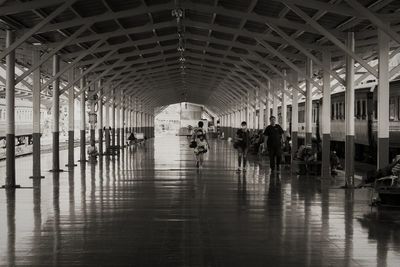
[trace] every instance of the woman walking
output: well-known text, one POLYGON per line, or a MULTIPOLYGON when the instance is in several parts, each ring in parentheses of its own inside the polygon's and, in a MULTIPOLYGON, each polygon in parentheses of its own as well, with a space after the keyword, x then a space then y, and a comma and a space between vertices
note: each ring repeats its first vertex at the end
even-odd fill
POLYGON ((235 148, 237 149, 238 153, 238 167, 237 172, 241 172, 241 164, 243 168, 243 172, 247 172, 246 171, 247 156, 250 144, 250 134, 248 129, 247 128, 247 124, 244 120, 241 124, 241 128, 237 131, 236 135, 235 148))
POLYGON ((196 167, 198 168, 203 167, 204 155, 209 149, 209 144, 206 136, 206 132, 204 131, 203 126, 204 125, 202 121, 198 121, 198 127, 196 127, 193 131, 192 139, 192 143, 195 143, 193 147, 194 148, 194 152, 196 159, 196 167))

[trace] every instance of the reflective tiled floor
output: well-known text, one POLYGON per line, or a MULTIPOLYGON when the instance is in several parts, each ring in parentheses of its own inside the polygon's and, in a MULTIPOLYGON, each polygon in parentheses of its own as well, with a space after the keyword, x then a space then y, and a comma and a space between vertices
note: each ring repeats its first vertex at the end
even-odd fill
MULTIPOLYGON (((197 172, 194 168, 194 159, 186 138, 170 137, 159 137, 134 150, 127 150, 114 160, 104 158, 95 165, 78 166, 71 172, 52 174, 46 171, 50 168, 51 154, 43 154, 43 172, 46 178, 38 182, 28 179, 31 172, 32 157, 18 158, 18 183, 27 188, 10 192, 0 190, 0 265, 55 266, 72 266, 76 265, 109 266, 127 265, 132 266, 400 266, 400 210, 372 208, 368 206, 370 193, 367 189, 348 191, 336 188, 342 181, 322 182, 314 177, 293 176, 290 169, 284 169, 280 175, 271 175, 266 161, 252 158, 246 175, 235 173, 236 161, 235 151, 224 141, 213 141, 204 169, 197 172)), ((4 184, 4 162, 0 162, 0 183, 4 184)), ((61 162, 66 164, 66 151, 62 151, 61 162)))

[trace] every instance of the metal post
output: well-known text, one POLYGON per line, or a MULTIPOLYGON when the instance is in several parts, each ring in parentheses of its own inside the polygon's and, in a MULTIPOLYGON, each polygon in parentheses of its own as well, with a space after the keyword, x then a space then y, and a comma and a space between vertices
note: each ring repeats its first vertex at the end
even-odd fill
MULTIPOLYGON (((89 117, 90 135, 90 144, 91 146, 95 146, 95 140, 96 122, 96 118, 95 105, 96 101, 95 99, 95 95, 89 97, 89 93, 88 95, 89 106, 90 108, 89 113, 89 117)), ((95 85, 94 83, 93 85, 88 88, 90 89, 88 89, 90 93, 95 91, 97 89, 94 87, 95 85)))
MULTIPOLYGON (((32 101, 33 127, 32 136, 33 140, 32 149, 32 155, 33 165, 32 163, 33 171, 31 178, 35 179, 38 178, 45 178, 41 174, 41 163, 40 140, 41 136, 40 119, 40 93, 41 89, 40 72, 40 67, 33 71, 33 78, 32 82, 33 86, 32 95, 32 101)), ((35 48, 33 50, 33 64, 37 64, 40 60, 40 50, 35 48)))
POLYGON ((110 150, 110 129, 109 131, 110 123, 110 102, 106 100, 105 107, 105 138, 106 154, 109 154, 110 150))
POLYGON ((125 120, 126 120, 125 113, 124 98, 122 90, 121 93, 121 147, 122 149, 125 145, 125 127, 126 129, 125 120))
POLYGON ((271 115, 275 116, 277 121, 278 121, 278 102, 279 100, 277 96, 277 87, 276 89, 277 83, 275 82, 271 89, 272 89, 273 95, 273 100, 272 113, 271 115))
POLYGON ((327 179, 331 177, 330 168, 330 152, 331 130, 331 85, 330 87, 331 79, 330 73, 331 65, 331 55, 329 51, 325 50, 322 55, 323 65, 323 97, 322 114, 322 118, 320 121, 322 125, 322 164, 321 169, 322 167, 321 173, 323 179, 327 179))
MULTIPOLYGON (((103 147, 103 115, 104 111, 103 104, 103 99, 102 95, 103 91, 102 88, 99 93, 101 99, 99 99, 98 104, 98 120, 97 124, 98 132, 99 155, 103 155, 104 154, 103 147)), ((101 79, 98 83, 98 85, 101 89, 102 85, 101 79)))
MULTIPOLYGON (((133 119, 132 117, 133 121, 133 126, 132 124, 133 128, 132 130, 135 134, 137 131, 137 111, 135 110, 133 110, 133 119)), ((136 107, 135 108, 136 110, 136 107)))
MULTIPOLYGON (((282 97, 281 114, 282 122, 281 126, 284 131, 286 132, 287 130, 287 98, 286 94, 287 90, 287 83, 286 79, 283 79, 282 84, 282 97)), ((284 76, 287 76, 286 70, 284 68, 283 72, 284 76)))
MULTIPOLYGON (((59 156, 59 125, 60 105, 59 107, 60 101, 59 93, 60 91, 60 82, 59 78, 55 78, 53 82, 52 110, 53 124, 53 130, 52 128, 53 136, 53 141, 52 145, 53 155, 53 163, 52 172, 60 172, 64 170, 60 169, 59 156)), ((59 71, 60 67, 60 60, 58 55, 53 55, 53 75, 57 75, 59 71)))
POLYGON ((111 125, 112 129, 111 135, 112 137, 112 145, 113 149, 115 148, 116 144, 116 139, 115 141, 116 133, 116 100, 116 96, 115 89, 113 89, 112 94, 112 99, 113 97, 112 104, 112 127, 111 125))
MULTIPOLYGON (((299 92, 295 89, 292 86, 292 118, 291 123, 292 123, 291 127, 292 133, 291 131, 292 149, 291 147, 292 160, 296 157, 296 153, 298 149, 298 106, 299 92)), ((298 73, 296 72, 292 72, 292 78, 293 84, 298 84, 298 73)))
MULTIPOLYGON (((118 148, 121 148, 121 142, 120 144, 121 138, 120 139, 121 135, 121 104, 120 106, 116 107, 116 141, 117 139, 116 144, 118 148)), ((122 102, 122 95, 123 97, 121 90, 118 95, 119 102, 122 102)))
MULTIPOLYGON (((351 56, 347 55, 346 58, 346 80, 345 103, 345 121, 346 127, 345 158, 345 187, 354 187, 354 145, 355 131, 354 108, 355 101, 354 82, 354 60, 351 56)), ((347 38, 347 47, 350 51, 354 51, 355 45, 353 32, 349 32, 347 38)))
MULTIPOLYGON (((5 90, 6 114, 7 117, 6 122, 6 179, 5 184, 3 187, 11 189, 18 187, 20 187, 16 185, 15 154, 15 49, 6 56, 6 86, 5 90)), ((10 47, 15 40, 15 33, 10 30, 6 30, 6 47, 10 47)))
POLYGON ((259 106, 259 129, 264 129, 265 125, 265 119, 264 114, 265 107, 264 103, 262 99, 263 98, 262 95, 263 95, 260 87, 259 92, 260 103, 259 106))
MULTIPOLYGON (((74 114, 75 94, 74 90, 74 86, 72 85, 68 90, 68 162, 65 166, 69 168, 71 168, 75 166, 77 166, 74 162, 74 127, 75 129, 74 122, 75 119, 74 114)), ((73 83, 74 79, 74 70, 73 68, 69 70, 68 75, 68 81, 69 83, 73 83)))
POLYGON ((389 118, 389 79, 390 81, 389 72, 389 49, 390 39, 388 35, 382 31, 383 30, 378 29, 378 42, 379 52, 378 56, 379 60, 379 77, 377 102, 378 106, 377 110, 378 120, 377 130, 378 140, 377 144, 378 146, 378 152, 377 159, 378 157, 377 168, 379 169, 384 167, 389 164, 389 125, 390 127, 389 118))
POLYGON ((267 85, 268 85, 266 91, 266 97, 265 114, 265 124, 266 126, 269 125, 269 119, 271 115, 270 108, 270 94, 271 86, 270 88, 270 83, 268 80, 267 85))
MULTIPOLYGON (((80 128, 80 158, 79 162, 86 162, 86 155, 85 151, 86 141, 86 92, 82 92, 81 96, 81 100, 80 102, 81 108, 80 113, 81 111, 80 128)), ((86 78, 84 75, 80 81, 80 89, 82 90, 86 85, 86 78)), ((80 70, 81 74, 82 74, 84 70, 82 69, 80 70)))
MULTIPOLYGON (((305 111, 305 144, 310 145, 311 145, 312 141, 312 87, 310 82, 307 78, 306 81, 306 90, 305 111)), ((306 62, 306 76, 312 78, 313 68, 311 59, 307 57, 306 62)))

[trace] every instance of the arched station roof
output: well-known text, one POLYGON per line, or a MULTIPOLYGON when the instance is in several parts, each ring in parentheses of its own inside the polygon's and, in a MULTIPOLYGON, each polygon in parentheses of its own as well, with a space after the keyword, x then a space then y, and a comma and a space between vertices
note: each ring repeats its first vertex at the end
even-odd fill
MULTIPOLYGON (((378 43, 377 28, 381 29, 391 37, 391 57, 398 55, 400 38, 400 1, 396 0, 181 0, 38 0, 30 1, 0 0, 0 25, 2 29, 16 29, 16 42, 21 42, 17 51, 17 63, 23 68, 25 75, 17 78, 17 82, 28 80, 32 68, 31 49, 39 49, 43 52, 42 59, 48 58, 43 65, 44 87, 51 83, 51 55, 57 53, 63 61, 61 71, 69 68, 82 69, 90 85, 101 79, 104 96, 110 96, 111 89, 124 90, 124 96, 136 97, 150 108, 186 101, 205 105, 220 114, 233 106, 246 102, 247 97, 255 96, 256 88, 266 89, 258 96, 265 98, 265 92, 281 86, 281 80, 286 79, 290 90, 303 91, 302 80, 309 79, 317 93, 321 88, 321 60, 323 51, 330 51, 332 58, 331 78, 333 87, 344 85, 344 72, 345 56, 350 55, 356 59, 357 83, 377 75, 377 65, 374 61, 377 56, 378 43), (355 32, 355 52, 349 51, 345 44, 348 31, 355 32), (313 76, 306 78, 304 67, 307 56, 314 62, 313 76), (300 82, 294 82, 286 73, 298 73, 300 82)), ((5 49, 5 32, 1 31, 0 60, 3 60, 9 49, 5 49)), ((391 69, 391 80, 399 74, 399 67, 391 69)), ((67 70, 60 77, 67 81, 67 70)), ((61 90, 65 92, 68 85, 65 81, 61 90)), ((82 74, 76 71, 75 80, 82 74)), ((77 88, 78 96, 81 89, 77 88)))

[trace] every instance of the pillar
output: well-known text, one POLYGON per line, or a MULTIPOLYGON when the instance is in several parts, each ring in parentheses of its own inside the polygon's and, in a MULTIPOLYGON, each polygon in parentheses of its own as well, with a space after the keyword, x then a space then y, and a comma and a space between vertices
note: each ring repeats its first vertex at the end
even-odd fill
POLYGON ((112 140, 111 141, 112 143, 112 147, 115 148, 116 144, 116 109, 116 100, 115 89, 113 89, 112 94, 112 110, 111 108, 112 117, 111 136, 112 140))
MULTIPOLYGON (((311 145, 312 141, 312 87, 310 81, 306 79, 306 90, 305 111, 305 144, 310 145, 311 145)), ((307 57, 306 62, 306 76, 310 78, 312 78, 312 72, 313 72, 312 68, 313 68, 311 59, 307 57)))
MULTIPOLYGON (((52 144, 53 156, 52 172, 57 172, 64 171, 60 168, 59 155, 59 122, 60 108, 59 106, 60 102, 60 98, 59 94, 60 90, 60 82, 59 77, 53 81, 52 98, 52 116, 53 120, 52 127, 53 140, 52 144)), ((53 55, 53 65, 52 74, 55 76, 59 72, 60 68, 60 60, 58 55, 53 55)))
MULTIPOLYGON (((291 127, 292 133, 291 131, 292 149, 291 147, 292 159, 296 158, 296 153, 298 149, 298 105, 299 93, 296 89, 292 88, 292 108, 291 127)), ((293 72, 292 75, 292 81, 294 84, 298 84, 298 76, 297 72, 293 72)))
POLYGON ((265 124, 264 111, 265 106, 264 103, 263 98, 263 94, 261 90, 261 88, 259 88, 259 94, 258 96, 260 100, 259 101, 259 129, 264 129, 265 124))
MULTIPOLYGON (((10 189, 18 187, 16 184, 15 159, 15 49, 6 56, 6 86, 5 90, 6 114, 7 117, 6 122, 6 178, 4 187, 10 189)), ((15 33, 10 30, 6 30, 6 48, 12 45, 15 39, 15 33)))
POLYGON ((377 134, 378 139, 377 141, 378 151, 377 160, 378 158, 377 167, 378 169, 387 166, 389 163, 389 95, 389 82, 390 78, 389 65, 389 50, 390 38, 383 31, 378 29, 378 48, 379 70, 377 100, 378 105, 377 110, 378 119, 377 124, 377 134))
MULTIPOLYGON (((80 103, 81 109, 80 107, 81 111, 80 117, 81 115, 80 122, 80 158, 79 162, 86 162, 86 155, 85 151, 86 141, 86 91, 83 91, 81 95, 80 103)), ((85 76, 83 76, 80 81, 80 87, 81 91, 85 86, 86 82, 85 76)), ((82 74, 84 70, 82 68, 81 70, 81 74, 82 74)))
MULTIPOLYGON (((89 105, 89 123, 90 135, 90 139, 89 141, 91 146, 95 146, 96 144, 96 131, 97 115, 95 109, 95 102, 96 104, 95 96, 93 96, 89 99, 88 97, 89 105)), ((92 92, 96 89, 92 87, 92 88, 89 89, 90 92, 92 92)))
POLYGON ((126 120, 125 113, 126 113, 124 100, 123 99, 123 93, 121 93, 121 133, 120 131, 121 137, 121 147, 122 149, 125 145, 125 127, 126 129, 125 120, 126 120))
MULTIPOLYGON (((76 166, 74 162, 74 118, 74 111, 75 97, 74 86, 72 85, 68 90, 68 162, 65 166, 69 168, 76 166)), ((74 68, 71 68, 69 72, 68 73, 68 84, 69 84, 73 83, 74 79, 74 68)))
MULTIPOLYGON (((33 141, 32 150, 33 159, 32 170, 33 170, 31 178, 35 179, 38 178, 45 178, 41 174, 41 162, 40 139, 41 135, 40 120, 40 93, 41 89, 40 72, 40 67, 33 71, 32 84, 33 85, 32 90, 32 116, 33 120, 32 143, 33 141)), ((40 50, 35 48, 33 50, 33 65, 37 64, 40 60, 40 50)))
POLYGON ((270 81, 267 82, 266 97, 265 114, 265 124, 268 125, 269 125, 269 119, 271 115, 270 109, 271 107, 270 103, 271 90, 270 81))
POLYGON ((133 110, 133 116, 132 120, 133 118, 133 124, 132 126, 133 130, 132 130, 135 134, 137 131, 137 127, 136 129, 137 125, 137 111, 135 110, 133 110))
MULTIPOLYGON (((104 111, 103 104, 103 99, 102 94, 103 96, 103 91, 101 88, 100 93, 99 91, 100 98, 98 101, 98 120, 97 124, 98 134, 99 155, 103 155, 104 151, 103 150, 103 116, 104 111)), ((102 87, 102 83, 100 80, 98 85, 100 88, 102 87)))
POLYGON ((122 93, 118 94, 118 106, 116 106, 116 144, 120 149, 121 147, 121 117, 122 94, 120 94, 122 93))
MULTIPOLYGON (((354 82, 354 60, 351 56, 347 55, 346 58, 346 80, 345 103, 345 130, 346 134, 345 151, 345 187, 354 187, 354 145, 355 131, 354 108, 355 101, 354 82)), ((346 44, 349 50, 354 51, 355 44, 354 39, 354 33, 349 31, 346 44)))
POLYGON ((276 89, 277 83, 274 83, 273 88, 272 86, 273 98, 272 114, 270 114, 276 117, 276 121, 278 122, 278 102, 279 100, 277 96, 277 91, 276 89))
MULTIPOLYGON (((284 131, 286 132, 287 130, 287 97, 286 92, 288 91, 287 88, 287 81, 284 79, 282 82, 282 99, 281 112, 282 122, 281 126, 284 131)), ((287 75, 286 70, 283 70, 283 74, 286 76, 287 75)))
POLYGON ((105 141, 106 153, 108 154, 110 151, 110 129, 110 100, 106 100, 105 105, 105 141))
POLYGON ((321 173, 323 179, 327 179, 331 177, 330 168, 330 152, 331 130, 331 89, 330 85, 331 81, 330 71, 331 67, 331 55, 329 51, 325 50, 322 55, 323 67, 323 98, 322 113, 322 117, 320 121, 322 125, 322 158, 321 173))

